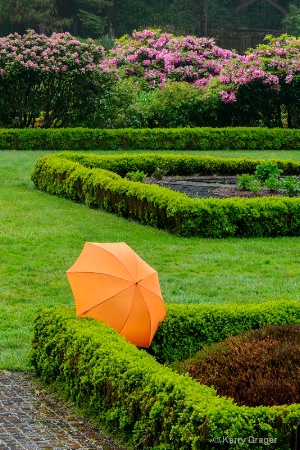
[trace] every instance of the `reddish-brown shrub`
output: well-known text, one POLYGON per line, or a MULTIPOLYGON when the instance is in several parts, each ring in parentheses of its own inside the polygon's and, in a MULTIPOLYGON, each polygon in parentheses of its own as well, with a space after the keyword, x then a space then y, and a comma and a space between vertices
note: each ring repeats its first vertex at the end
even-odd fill
POLYGON ((282 326, 272 326, 242 334, 206 348, 193 357, 184 368, 191 376, 201 383, 214 387, 219 395, 234 398, 238 405, 257 406, 261 405, 268 406, 296 403, 300 403, 300 325, 293 324, 282 326))

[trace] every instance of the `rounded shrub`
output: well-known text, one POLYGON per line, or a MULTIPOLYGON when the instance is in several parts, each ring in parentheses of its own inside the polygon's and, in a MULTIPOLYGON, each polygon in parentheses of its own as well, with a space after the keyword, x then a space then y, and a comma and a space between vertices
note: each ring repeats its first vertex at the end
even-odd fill
POLYGON ((105 72, 100 68, 100 63, 104 56, 104 51, 103 47, 95 45, 91 39, 86 44, 81 42, 68 33, 54 33, 49 37, 43 34, 37 34, 32 29, 22 36, 16 33, 0 38, 0 122, 9 127, 21 128, 40 127, 49 128, 63 126, 81 125, 93 115, 103 91, 107 88, 112 75, 105 72))
POLYGON ((233 397, 238 405, 255 406, 261 405, 266 406, 300 403, 300 324, 295 324, 280 326, 270 326, 229 338, 222 342, 207 347, 199 352, 192 358, 182 365, 180 370, 186 370, 194 378, 202 384, 214 386, 219 396, 233 397))

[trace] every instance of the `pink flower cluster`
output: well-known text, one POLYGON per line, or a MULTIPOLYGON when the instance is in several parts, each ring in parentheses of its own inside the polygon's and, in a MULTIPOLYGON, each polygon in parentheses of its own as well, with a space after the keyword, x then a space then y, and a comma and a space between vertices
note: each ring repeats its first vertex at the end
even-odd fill
POLYGON ((104 55, 104 50, 102 47, 95 45, 92 41, 87 44, 79 41, 68 33, 54 33, 49 37, 36 33, 30 29, 25 35, 21 36, 17 33, 11 34, 9 36, 0 38, 0 76, 4 76, 8 74, 17 73, 24 70, 37 71, 44 73, 82 73, 93 70, 99 69, 99 64, 104 55))
POLYGON ((136 32, 119 40, 117 46, 110 53, 110 57, 102 61, 101 66, 106 72, 113 71, 120 77, 135 76, 145 79, 151 87, 161 87, 168 81, 183 81, 192 83, 201 88, 209 86, 213 89, 217 88, 221 99, 224 103, 232 103, 238 100, 238 92, 244 86, 259 87, 260 92, 272 93, 277 94, 285 89, 293 89, 300 77, 300 40, 295 38, 284 35, 279 38, 268 37, 269 41, 244 55, 239 55, 231 51, 218 47, 212 39, 200 38, 189 36, 177 38, 169 34, 151 30, 145 30, 136 32), (212 86, 211 80, 215 80, 212 86))
POLYGON ((234 91, 229 91, 221 90, 220 92, 220 96, 223 102, 226 103, 231 103, 236 102, 236 95, 234 91))
POLYGON ((300 73, 300 39, 284 35, 279 38, 268 37, 270 43, 261 45, 250 53, 244 56, 237 56, 228 63, 224 65, 217 77, 221 85, 220 98, 226 103, 235 102, 239 91, 242 86, 249 85, 256 83, 261 83, 266 93, 273 91, 284 92, 288 89, 291 95, 291 89, 299 89, 297 83, 300 73))
POLYGON ((101 67, 106 70, 117 71, 120 77, 131 75, 142 77, 149 82, 150 86, 154 87, 161 86, 167 81, 183 81, 194 83, 203 88, 209 81, 213 77, 220 73, 224 65, 237 55, 232 51, 223 49, 215 45, 215 43, 212 39, 202 38, 195 38, 191 36, 176 38, 169 34, 150 30, 145 30, 132 33, 132 37, 121 38, 116 48, 111 50, 109 58, 103 60, 101 67))

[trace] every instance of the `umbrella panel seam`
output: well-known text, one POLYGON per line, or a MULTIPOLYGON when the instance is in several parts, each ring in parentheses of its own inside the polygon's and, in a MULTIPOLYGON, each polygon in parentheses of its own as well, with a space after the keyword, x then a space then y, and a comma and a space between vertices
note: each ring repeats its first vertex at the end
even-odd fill
MULTIPOLYGON (((116 295, 116 294, 114 294, 112 295, 97 305, 97 306, 101 305, 105 303, 109 300, 115 297, 116 295)), ((132 285, 128 287, 119 292, 118 293, 117 295, 122 294, 124 292, 128 289, 129 289, 133 286, 132 285)), ((87 310, 83 313, 80 314, 84 314, 90 311, 96 307, 94 306, 93 306, 87 310)), ((126 321, 128 319, 127 317, 126 321)))
POLYGON ((122 278, 119 276, 114 275, 109 273, 93 271, 77 271, 75 272, 71 271, 67 271, 67 274, 74 274, 79 275, 84 274, 84 275, 88 274, 103 275, 107 275, 107 276, 122 280, 128 281, 134 284, 136 283, 136 282, 130 279, 131 280, 125 279, 127 278, 122 278))
MULTIPOLYGON (((132 275, 128 270, 122 261, 119 259, 118 258, 115 254, 110 251, 102 246, 97 246, 100 248, 111 255, 113 255, 113 256, 122 266, 130 276, 133 280, 134 282, 134 279, 132 275)), ((98 244, 91 243, 91 244, 96 245, 98 244)), ((126 246, 128 245, 124 243, 126 246)))
MULTIPOLYGON (((142 299, 146 307, 147 314, 149 315, 150 329, 150 333, 151 331, 151 316, 148 308, 143 296, 141 292, 140 291, 142 299)), ((120 329, 120 333, 122 332, 127 323, 131 313, 133 305, 133 301, 129 312, 129 313, 125 322, 121 330, 120 329)), ((135 286, 135 289, 137 289, 137 283, 135 286)))

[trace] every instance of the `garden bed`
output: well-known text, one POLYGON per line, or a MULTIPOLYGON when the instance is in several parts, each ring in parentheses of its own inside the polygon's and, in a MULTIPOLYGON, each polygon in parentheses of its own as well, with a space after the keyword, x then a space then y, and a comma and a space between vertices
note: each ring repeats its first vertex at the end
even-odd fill
POLYGON ((143 350, 139 350, 119 336, 117 332, 104 324, 93 320, 76 318, 74 309, 62 307, 41 311, 36 320, 33 345, 32 360, 37 375, 45 382, 65 394, 98 423, 115 433, 133 449, 176 449, 189 450, 196 449, 211 450, 216 448, 216 442, 220 450, 228 450, 238 437, 242 440, 244 449, 262 450, 267 444, 270 449, 290 450, 295 447, 295 431, 299 418, 300 404, 252 408, 235 404, 231 399, 217 396, 215 390, 199 383, 189 377, 180 375, 161 365, 143 350))
POLYGON ((201 176, 192 175, 183 177, 177 176, 163 176, 160 181, 153 177, 149 177, 143 182, 149 184, 156 184, 162 187, 166 187, 176 191, 187 195, 191 198, 230 198, 234 197, 245 198, 270 197, 278 196, 281 197, 286 197, 283 191, 273 191, 269 189, 263 188, 259 192, 255 193, 251 191, 242 190, 235 186, 238 177, 226 176, 221 177, 201 176))
MULTIPOLYGON (((122 155, 103 157, 89 154, 65 152, 60 154, 46 156, 37 161, 32 177, 36 187, 49 193, 66 197, 94 208, 100 208, 146 224, 185 236, 214 237, 246 237, 295 236, 300 234, 300 205, 299 198, 281 197, 277 196, 258 198, 228 198, 222 199, 206 198, 192 199, 180 193, 159 186, 136 182, 124 178, 128 172, 137 171, 152 174, 159 169, 167 172, 166 175, 179 176, 189 176, 196 173, 202 176, 234 176, 238 174, 254 172, 256 167, 261 161, 238 158, 227 159, 223 158, 165 155, 122 155)), ((293 161, 278 161, 285 175, 291 173, 299 174, 299 164, 293 161)))

